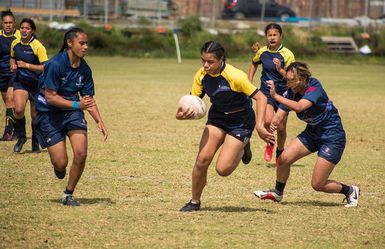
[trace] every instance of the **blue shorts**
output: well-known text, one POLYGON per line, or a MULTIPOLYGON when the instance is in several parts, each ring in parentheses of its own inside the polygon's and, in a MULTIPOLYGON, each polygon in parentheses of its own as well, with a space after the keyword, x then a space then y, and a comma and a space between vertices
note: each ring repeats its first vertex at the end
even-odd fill
POLYGON ((207 125, 212 125, 219 128, 223 130, 228 134, 236 138, 246 144, 249 140, 252 135, 256 123, 255 118, 255 113, 253 109, 246 109, 242 111, 234 113, 228 114, 221 112, 213 110, 211 107, 209 111, 207 125))
POLYGON ((38 83, 37 81, 29 83, 16 80, 13 83, 14 90, 24 90, 28 92, 29 94, 29 100, 31 101, 35 101, 35 96, 37 95, 38 91, 38 83))
POLYGON ((76 110, 72 111, 66 111, 44 112, 38 112, 36 119, 36 133, 39 143, 42 148, 46 148, 54 145, 64 140, 68 132, 74 130, 83 130, 87 131, 87 123, 84 117, 83 111, 76 110))
POLYGON ((7 90, 8 88, 13 86, 13 82, 15 77, 15 74, 0 74, 0 91, 3 92, 7 92, 7 90))
POLYGON ((332 132, 334 136, 326 137, 319 134, 320 129, 317 131, 315 131, 308 126, 302 133, 298 135, 299 140, 303 143, 306 148, 312 153, 318 151, 318 157, 324 158, 326 160, 336 165, 340 161, 344 151, 346 142, 346 138, 345 133, 343 129, 328 130, 329 133, 332 132))
MULTIPOLYGON (((262 84, 261 82, 260 91, 266 96, 267 100, 267 104, 268 104, 273 106, 275 111, 277 111, 280 104, 280 103, 275 100, 275 99, 271 97, 270 92, 270 87, 266 84, 262 84)), ((282 96, 286 89, 283 89, 275 92, 278 92, 276 93, 282 96)))

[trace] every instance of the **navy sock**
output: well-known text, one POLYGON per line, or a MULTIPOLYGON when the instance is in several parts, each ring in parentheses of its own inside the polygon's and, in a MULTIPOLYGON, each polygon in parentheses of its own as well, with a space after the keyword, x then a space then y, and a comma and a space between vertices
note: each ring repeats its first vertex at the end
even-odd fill
POLYGON ((277 147, 276 152, 276 158, 277 158, 281 155, 284 150, 285 149, 279 150, 277 147))
POLYGON ((346 196, 352 193, 352 188, 349 186, 341 183, 342 187, 340 193, 346 195, 346 196))
POLYGON ((74 191, 71 191, 66 188, 64 192, 64 194, 68 195, 72 195, 74 191))
POLYGON ((277 194, 281 195, 283 194, 286 183, 283 183, 276 181, 276 184, 275 189, 277 193, 277 194))

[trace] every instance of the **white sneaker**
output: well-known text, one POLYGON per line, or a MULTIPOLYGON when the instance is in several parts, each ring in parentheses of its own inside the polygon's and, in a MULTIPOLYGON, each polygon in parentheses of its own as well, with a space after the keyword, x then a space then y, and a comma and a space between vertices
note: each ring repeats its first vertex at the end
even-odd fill
POLYGON ((271 190, 258 190, 254 192, 255 196, 263 200, 267 200, 265 199, 271 200, 275 202, 281 202, 283 198, 283 195, 280 195, 276 193, 274 189, 269 189, 271 190))
POLYGON ((346 196, 347 205, 346 203, 345 207, 356 207, 358 204, 358 202, 360 194, 360 189, 356 186, 352 186, 353 191, 352 192, 350 195, 346 196))

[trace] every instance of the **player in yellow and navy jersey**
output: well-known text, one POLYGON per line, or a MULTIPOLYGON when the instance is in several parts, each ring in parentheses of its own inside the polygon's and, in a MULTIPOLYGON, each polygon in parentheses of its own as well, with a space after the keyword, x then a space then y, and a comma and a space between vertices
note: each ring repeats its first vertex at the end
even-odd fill
MULTIPOLYGON (((39 152, 39 145, 35 133, 35 127, 34 122, 36 114, 34 100, 34 96, 37 92, 38 88, 38 79, 41 73, 44 69, 44 64, 48 59, 46 49, 37 39, 34 34, 36 27, 34 21, 28 18, 24 18, 20 24, 21 39, 12 41, 10 54, 11 58, 10 63, 12 71, 16 72, 14 83, 13 82, 14 90, 15 119, 24 119, 24 113, 27 101, 30 100, 30 107, 32 120, 31 124, 32 130, 32 152, 39 152)), ((26 134, 24 133, 19 136, 14 148, 14 152, 20 152, 26 141, 26 134)))
MULTIPOLYGON (((191 94, 202 98, 204 95, 208 95, 211 101, 211 105, 208 115, 208 120, 202 135, 198 154, 193 168, 192 177, 192 199, 184 206, 179 210, 183 212, 196 211, 200 209, 200 198, 206 183, 208 168, 216 153, 221 146, 221 150, 216 163, 216 170, 219 175, 224 176, 230 175, 236 168, 241 160, 247 165, 251 160, 250 139, 256 123, 254 111, 252 107, 252 99, 259 101, 263 96, 254 85, 251 84, 245 73, 229 64, 226 64, 225 50, 220 44, 214 41, 209 41, 204 44, 201 50, 201 58, 203 66, 195 75, 191 91, 191 94)), ((183 107, 179 107, 176 114, 176 119, 189 119, 194 115, 194 111, 183 107)), ((267 142, 274 142, 274 136, 265 129, 260 135, 267 142)))
MULTIPOLYGON (((252 83, 258 65, 262 64, 261 83, 260 90, 265 96, 264 101, 260 101, 259 103, 266 110, 264 113, 264 123, 260 124, 257 124, 257 131, 261 125, 268 129, 276 111, 277 111, 278 105, 274 99, 270 96, 269 87, 266 82, 273 79, 277 93, 281 95, 287 90, 287 86, 285 78, 285 67, 286 67, 295 60, 294 54, 288 49, 282 45, 282 30, 281 26, 275 23, 271 23, 266 26, 265 33, 268 45, 258 49, 257 50, 249 69, 249 79, 252 83)), ((277 130, 277 139, 276 160, 284 149, 286 137, 286 127, 287 119, 283 119, 277 130)), ((265 161, 269 162, 272 158, 272 152, 275 144, 267 144, 264 155, 265 161)))
POLYGON ((17 127, 20 127, 21 131, 18 130, 14 131, 14 127, 15 119, 14 115, 13 86, 13 82, 15 74, 11 72, 10 67, 10 49, 12 41, 16 39, 20 39, 20 31, 16 29, 16 25, 15 18, 13 14, 10 10, 1 11, 2 29, 0 32, 0 89, 3 100, 6 106, 6 113, 5 126, 3 134, 0 140, 9 141, 16 137, 17 133, 21 134, 25 133, 25 126, 17 125, 17 127))

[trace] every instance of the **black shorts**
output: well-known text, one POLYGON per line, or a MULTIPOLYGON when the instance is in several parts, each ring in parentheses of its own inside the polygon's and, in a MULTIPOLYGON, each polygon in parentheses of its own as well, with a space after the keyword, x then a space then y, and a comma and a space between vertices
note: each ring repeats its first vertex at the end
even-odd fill
POLYGON ((15 78, 15 74, 0 74, 0 91, 3 92, 7 92, 7 90, 8 88, 13 86, 13 82, 15 78))
POLYGON ((209 110, 207 125, 212 125, 224 130, 228 134, 236 138, 246 144, 252 135, 256 123, 255 118, 255 113, 253 109, 247 109, 234 113, 227 114, 222 112, 215 111, 210 108, 210 112, 209 110))
MULTIPOLYGON (((267 100, 267 104, 269 104, 273 106, 275 111, 277 111, 280 104, 280 103, 275 100, 270 94, 270 87, 267 86, 267 84, 261 84, 260 89, 261 92, 266 96, 267 100)), ((281 90, 283 91, 277 91, 277 94, 281 95, 281 97, 286 90, 281 90)))

